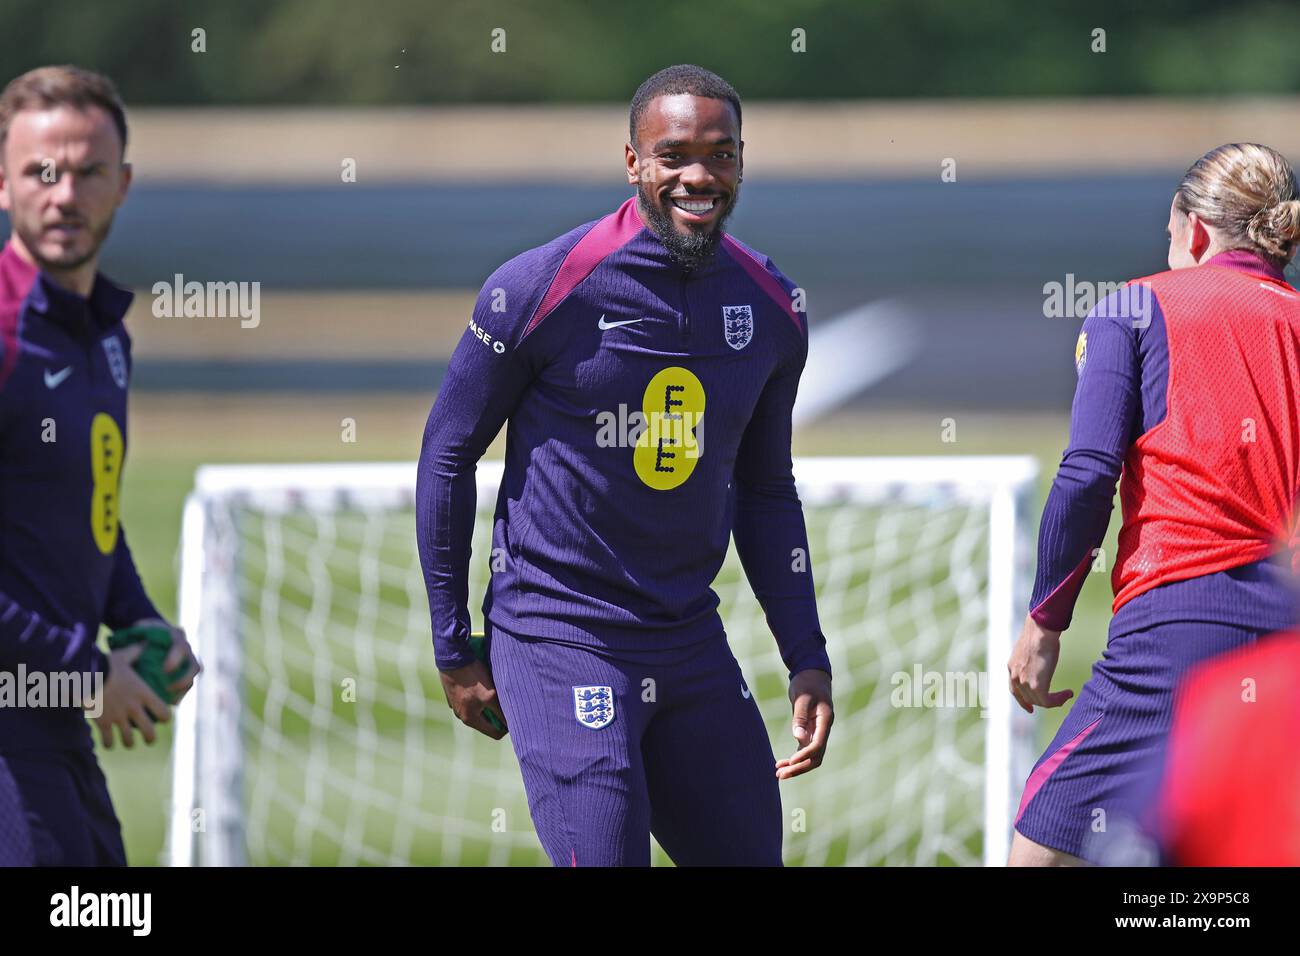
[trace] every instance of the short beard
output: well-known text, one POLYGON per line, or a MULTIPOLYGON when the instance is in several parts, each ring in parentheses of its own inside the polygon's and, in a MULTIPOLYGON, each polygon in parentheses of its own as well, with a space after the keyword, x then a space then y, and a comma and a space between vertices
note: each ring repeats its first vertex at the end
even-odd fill
POLYGON ((725 225, 738 200, 739 188, 733 189, 727 207, 720 215, 713 228, 706 232, 692 231, 686 235, 679 232, 670 217, 663 212, 646 183, 642 182, 638 186, 638 197, 641 208, 649 221, 648 225, 667 249, 671 259, 687 271, 692 271, 711 259, 721 239, 725 225))
MULTIPOLYGON (((99 229, 91 229, 91 244, 88 252, 73 259, 50 260, 42 256, 39 251, 39 244, 35 241, 28 241, 27 237, 22 237, 26 247, 39 268, 50 273, 71 272, 80 268, 98 256, 111 230, 113 219, 111 216, 99 229)), ((18 231, 15 223, 14 230, 18 231)))

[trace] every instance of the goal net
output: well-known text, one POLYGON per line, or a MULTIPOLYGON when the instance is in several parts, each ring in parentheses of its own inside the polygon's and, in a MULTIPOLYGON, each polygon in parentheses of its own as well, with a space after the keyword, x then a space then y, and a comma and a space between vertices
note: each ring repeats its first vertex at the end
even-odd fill
MULTIPOLYGON (((414 543, 414 464, 203 466, 184 510, 179 614, 206 671, 176 715, 167 857, 173 865, 543 865, 510 739, 495 742, 458 723, 446 704, 434 663, 425 590, 414 543)), ((1023 457, 797 458, 795 472, 806 515, 821 620, 833 666, 836 718, 826 760, 819 770, 782 783, 785 861, 795 865, 1001 864, 1005 860, 1014 808, 1033 758, 1032 724, 1005 690, 1005 665, 1028 599, 1035 462, 1023 457)), ((715 586, 729 642, 761 707, 778 758, 793 752, 786 671, 732 548, 715 586)), ((478 469, 479 504, 470 593, 475 627, 487 576, 486 554, 501 463, 484 461, 478 469)), ((656 845, 655 862, 669 862, 656 845)))

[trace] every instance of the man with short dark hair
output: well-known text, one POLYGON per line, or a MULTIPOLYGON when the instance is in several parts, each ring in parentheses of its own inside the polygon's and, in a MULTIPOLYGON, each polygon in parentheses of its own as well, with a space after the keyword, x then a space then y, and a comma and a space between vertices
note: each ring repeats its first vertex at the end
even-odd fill
POLYGON ((124 160, 127 124, 119 97, 107 78, 73 67, 45 67, 16 78, 0 94, 0 207, 9 216, 11 235, 0 256, 0 673, 43 679, 49 688, 67 676, 83 677, 81 700, 0 701, 0 831, 21 834, 0 842, 0 864, 126 865, 119 826, 81 708, 95 716, 104 746, 112 746, 115 726, 129 748, 137 731, 152 744, 156 722, 170 719, 170 707, 133 671, 143 644, 106 654, 95 645, 100 627, 161 626, 172 629, 173 647, 163 667, 170 674, 187 662, 195 664, 170 690, 183 695, 197 668, 182 632, 167 625, 143 589, 120 523, 120 485, 124 453, 131 342, 121 321, 133 296, 96 272, 100 250, 131 181, 131 168, 124 160))
POLYGON ((807 352, 807 326, 792 283, 767 258, 722 231, 741 182, 740 100, 728 83, 699 66, 675 66, 649 77, 632 100, 625 168, 638 193, 612 213, 508 261, 486 281, 426 426, 417 487, 418 542, 428 589, 436 655, 449 704, 463 722, 496 739, 510 732, 540 840, 555 865, 648 865, 651 832, 677 864, 780 864, 783 826, 777 782, 820 766, 832 720, 830 664, 817 616, 804 520, 791 469, 791 411, 807 352), (728 645, 712 588, 733 531, 738 553, 789 669, 796 754, 776 762, 761 715, 728 645), (507 453, 493 530, 492 579, 485 601, 488 670, 471 645, 466 583, 476 501, 474 465, 508 419, 507 453))

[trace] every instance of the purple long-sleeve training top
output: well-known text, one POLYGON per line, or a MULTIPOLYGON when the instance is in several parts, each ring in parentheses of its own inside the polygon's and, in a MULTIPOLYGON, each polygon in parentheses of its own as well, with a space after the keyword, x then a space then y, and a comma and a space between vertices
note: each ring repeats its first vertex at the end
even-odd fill
POLYGON ((791 466, 791 413, 807 352, 807 324, 793 284, 764 256, 725 233, 708 263, 684 271, 642 219, 633 196, 612 213, 509 260, 485 281, 427 422, 417 474, 417 537, 429 600, 437 664, 444 671, 469 664, 468 575, 476 502, 475 465, 508 420, 504 473, 496 503, 484 616, 510 633, 628 653, 685 646, 722 633, 713 585, 733 534, 741 562, 790 672, 830 667, 818 618, 805 524, 791 466))
POLYGON ((126 450, 128 388, 131 366, 130 341, 122 321, 133 295, 99 275, 88 298, 74 294, 21 258, 10 242, 0 253, 0 667, 24 698, 0 699, 0 751, 91 748, 92 742, 82 710, 75 706, 53 707, 32 693, 32 674, 39 672, 46 688, 65 675, 107 675, 107 657, 95 644, 102 623, 116 629, 159 614, 143 588, 120 522, 120 482, 126 450), (25 672, 29 682, 19 689, 18 677, 25 672))
MULTIPOLYGON (((1044 508, 1039 531, 1037 572, 1029 612, 1040 625, 1059 632, 1069 627, 1077 598, 1102 544, 1108 525, 1117 483, 1133 443, 1160 425, 1168 415, 1170 351, 1167 323, 1181 321, 1183 317, 1167 315, 1158 295, 1129 286, 1100 300, 1085 318, 1076 352, 1078 382, 1071 413, 1070 438, 1044 508)), ((1300 617, 1296 582, 1287 565, 1272 558, 1164 584, 1139 595, 1118 608, 1109 627, 1113 636, 1176 620, 1224 623, 1270 630, 1291 628, 1300 617)), ((1229 270, 1259 279, 1282 281, 1283 271, 1247 251, 1233 250, 1216 255, 1200 268, 1229 270)), ((1220 382, 1197 382, 1198 388, 1219 388, 1220 382)))

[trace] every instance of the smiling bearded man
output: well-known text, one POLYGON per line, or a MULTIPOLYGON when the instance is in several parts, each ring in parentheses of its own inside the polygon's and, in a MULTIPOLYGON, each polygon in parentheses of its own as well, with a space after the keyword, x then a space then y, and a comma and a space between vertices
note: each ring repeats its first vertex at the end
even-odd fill
POLYGON ((449 704, 461 721, 493 738, 511 734, 539 838, 556 865, 648 865, 651 832, 677 864, 780 865, 783 827, 778 782, 821 765, 832 720, 830 667, 808 567, 805 523, 792 472, 790 415, 807 354, 807 323, 794 304, 796 287, 770 260, 722 231, 742 178, 741 101, 727 82, 698 66, 675 66, 649 77, 631 101, 627 180, 639 190, 614 212, 510 260, 487 279, 428 420, 418 473, 417 534, 430 604, 436 658, 449 704), (712 587, 733 534, 739 556, 789 670, 796 753, 776 762, 757 704, 727 643, 712 587), (506 462, 493 525, 491 582, 485 599, 486 663, 474 653, 467 602, 470 547, 476 508, 475 464, 508 420, 506 462), (643 421, 615 435, 607 423, 631 407, 643 421))

